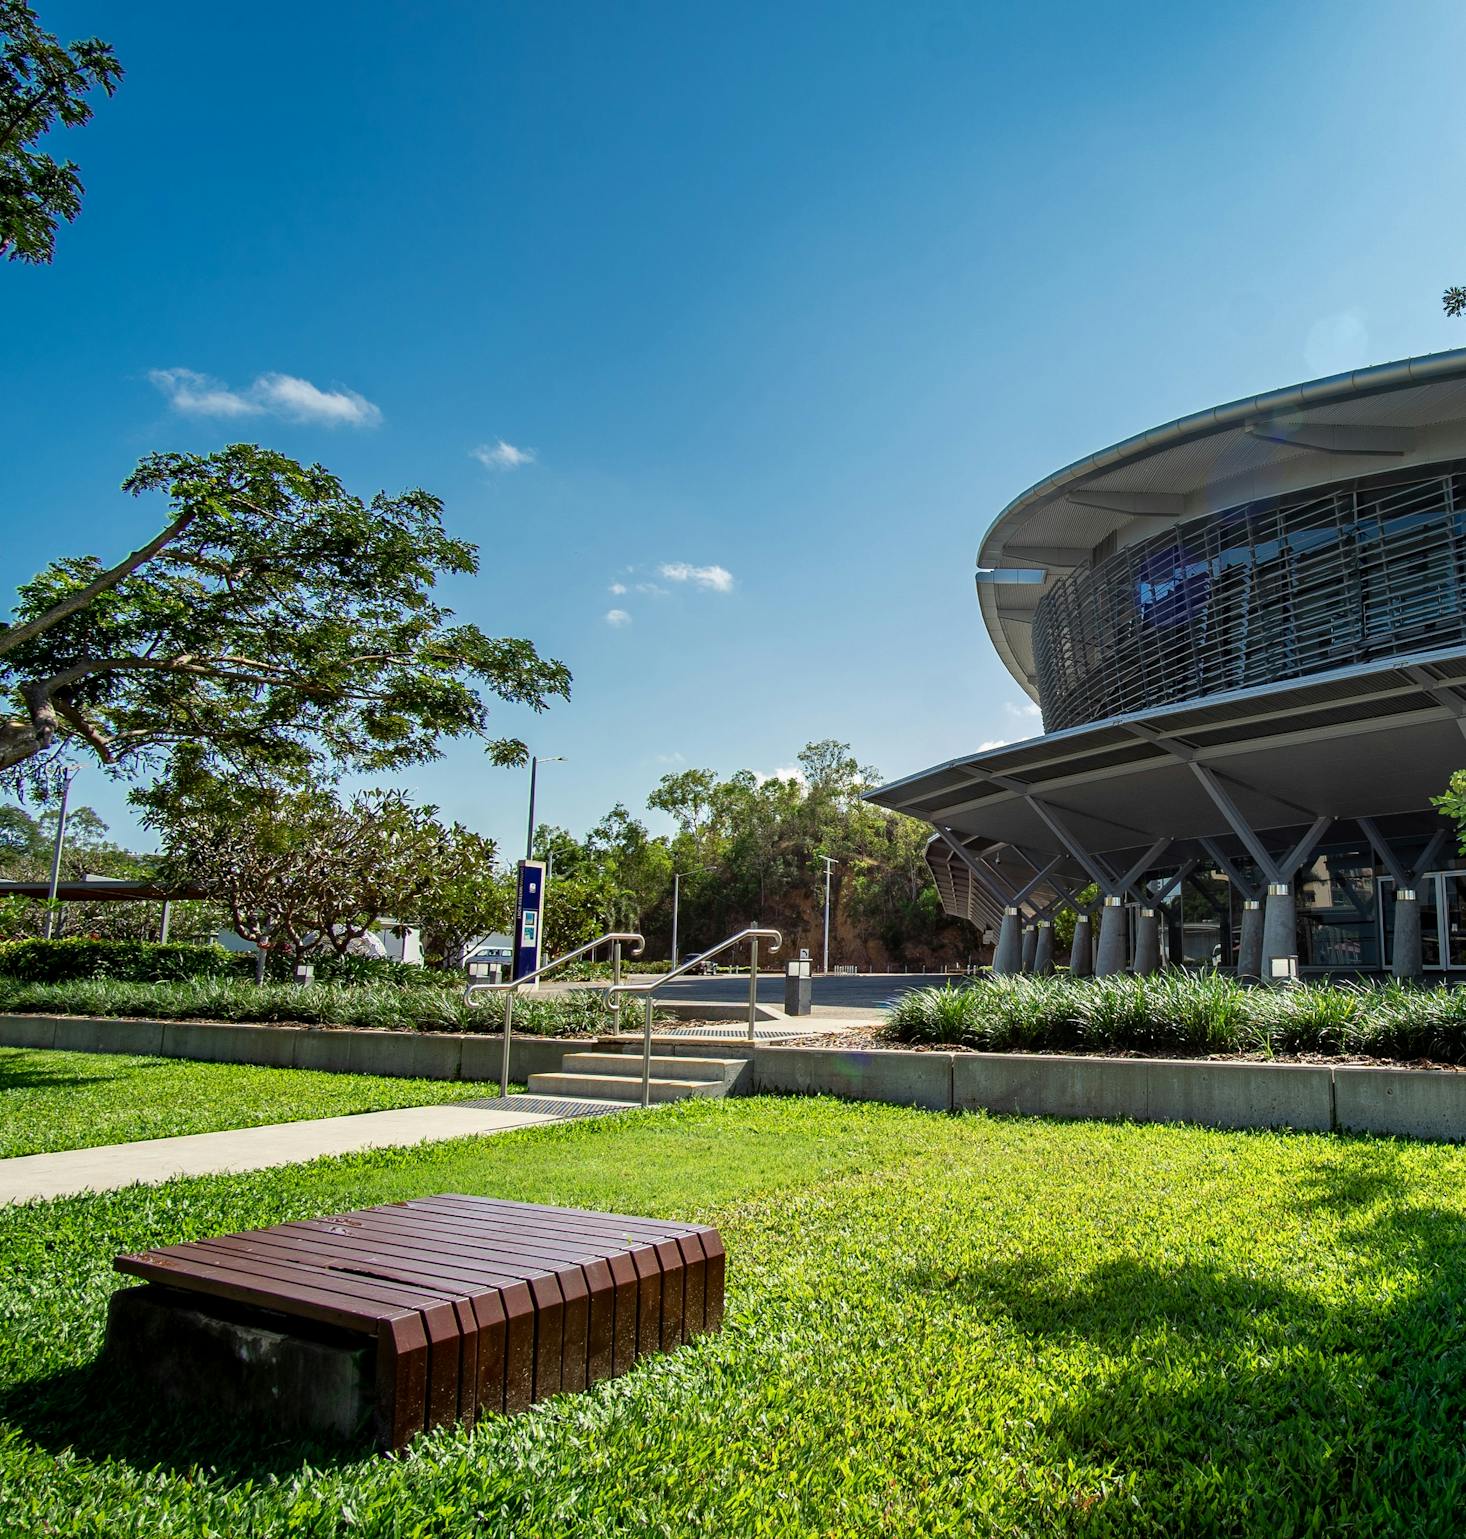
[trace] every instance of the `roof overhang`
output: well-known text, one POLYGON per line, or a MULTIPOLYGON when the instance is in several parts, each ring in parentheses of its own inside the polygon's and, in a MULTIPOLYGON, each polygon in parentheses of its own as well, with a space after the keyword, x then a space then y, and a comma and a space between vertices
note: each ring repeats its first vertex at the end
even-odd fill
POLYGON ((1031 635, 1033 612, 1052 583, 1088 561, 1094 549, 1113 535, 1117 549, 1180 522, 1252 501, 1386 470, 1466 457, 1466 348, 1368 368, 1251 397, 1172 421, 1080 460, 1041 481, 1008 505, 985 534, 976 562, 980 571, 1039 573, 1038 579, 978 582, 979 607, 996 650, 1023 688, 1037 699, 1031 635))
MULTIPOLYGON (((207 895, 200 889, 188 885, 166 890, 150 882, 127 879, 85 879, 58 882, 56 892, 57 901, 70 902, 148 901, 156 902, 201 899, 207 895)), ((50 898, 50 883, 44 882, 0 881, 0 897, 17 897, 46 900, 50 898)))
POLYGON ((1159 840, 1170 840, 1169 863, 1201 852, 1201 838, 1230 839, 1233 830, 1194 766, 1210 771, 1251 829, 1263 835, 1306 825, 1315 819, 1410 818, 1427 827, 1441 821, 1429 808, 1456 769, 1466 766, 1466 654, 1422 653, 1375 665, 1318 675, 1287 687, 1268 686, 1176 704, 974 753, 871 791, 868 799, 931 823, 940 833, 972 850, 995 843, 1043 858, 1065 851, 1038 806, 1052 811, 1085 849, 1125 868, 1159 840))

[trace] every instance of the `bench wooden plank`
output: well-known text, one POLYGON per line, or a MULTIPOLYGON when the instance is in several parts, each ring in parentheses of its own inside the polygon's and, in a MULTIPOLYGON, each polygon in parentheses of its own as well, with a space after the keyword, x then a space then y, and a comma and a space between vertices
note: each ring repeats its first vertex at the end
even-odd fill
POLYGON ((160 1299, 201 1297, 342 1330, 375 1342, 374 1430, 384 1446, 401 1447, 418 1432, 491 1413, 518 1411, 557 1392, 581 1390, 629 1369, 638 1358, 720 1326, 727 1257, 715 1228, 451 1193, 118 1256, 116 1269, 168 1290, 160 1299))
POLYGON ((410 1234, 420 1246, 451 1243, 453 1255, 491 1258, 507 1264, 534 1262, 559 1278, 566 1301, 566 1321, 562 1352, 562 1382, 565 1388, 582 1388, 616 1373, 614 1348, 618 1300, 627 1313, 621 1328, 633 1335, 624 1355, 628 1363, 634 1357, 635 1273, 629 1265, 612 1274, 606 1246, 520 1223, 469 1229, 443 1214, 405 1213, 388 1224, 366 1215, 347 1215, 331 1222, 358 1234, 372 1233, 388 1244, 408 1245, 410 1234), (584 1280, 586 1308, 582 1311, 573 1269, 577 1267, 584 1280))

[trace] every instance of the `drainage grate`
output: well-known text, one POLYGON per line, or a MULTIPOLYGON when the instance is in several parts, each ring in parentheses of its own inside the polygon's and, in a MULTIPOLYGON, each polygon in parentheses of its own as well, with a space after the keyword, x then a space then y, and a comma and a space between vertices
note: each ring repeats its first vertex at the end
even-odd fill
MULTIPOLYGON (((703 1039, 747 1044, 747 1026, 733 1027, 726 1025, 711 1024, 697 1026, 669 1027, 658 1025, 654 1030, 654 1038, 703 1039)), ((791 1027, 776 1025, 755 1025, 755 1041, 781 1041, 823 1035, 828 1028, 806 1026, 791 1027)))
POLYGON ((497 1110, 508 1110, 566 1118, 598 1116, 639 1108, 639 1102, 586 1100, 521 1094, 515 1094, 506 1099, 497 1097, 469 1100, 453 1103, 461 1106, 497 1110))

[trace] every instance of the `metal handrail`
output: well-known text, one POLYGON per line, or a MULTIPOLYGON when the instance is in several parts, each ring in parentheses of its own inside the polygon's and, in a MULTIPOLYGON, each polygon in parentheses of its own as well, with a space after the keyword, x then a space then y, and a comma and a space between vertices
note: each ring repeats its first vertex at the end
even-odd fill
POLYGON ((501 1063, 501 1099, 508 1096, 513 1006, 516 993, 523 987, 562 966, 609 942, 612 947, 612 988, 607 992, 612 1012, 619 1015, 622 1003, 616 996, 621 979, 622 942, 632 943, 631 957, 640 957, 645 944, 643 935, 633 932, 608 932, 518 978, 494 983, 479 983, 467 985, 464 994, 465 1005, 476 1007, 475 995, 480 993, 505 994, 501 1063))
POLYGON ((778 951, 782 944, 782 933, 776 929, 749 926, 649 984, 615 984, 608 992, 608 1000, 621 995, 636 993, 645 996, 641 1105, 646 1108, 650 1103, 650 1076, 652 1027, 654 1012, 653 996, 669 982, 696 969, 709 959, 738 945, 746 939, 750 944, 750 971, 748 1017, 748 1042, 754 1043, 757 1012, 758 946, 760 938, 772 939, 771 951, 778 951))

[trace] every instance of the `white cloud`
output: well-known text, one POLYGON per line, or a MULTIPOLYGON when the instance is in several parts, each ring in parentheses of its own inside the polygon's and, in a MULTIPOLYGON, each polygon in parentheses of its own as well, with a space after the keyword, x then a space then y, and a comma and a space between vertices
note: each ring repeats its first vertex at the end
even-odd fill
POLYGON ((277 372, 260 374, 247 389, 237 390, 212 377, 184 368, 150 370, 149 381, 166 397, 173 409, 188 415, 228 418, 268 415, 291 421, 336 426, 373 427, 382 421, 381 409, 356 392, 342 387, 324 391, 308 380, 277 372))
POLYGON ((614 628, 621 628, 630 624, 632 617, 627 611, 617 608, 613 608, 604 615, 605 622, 614 628))
POLYGON ((981 752, 1006 746, 1009 740, 1005 739, 994 739, 985 741, 979 744, 976 752, 981 752))
POLYGON ((521 449, 500 439, 492 444, 480 444, 470 451, 471 456, 487 468, 493 470, 513 470, 535 462, 537 453, 531 449, 521 449))
POLYGON ((615 596, 621 596, 626 594, 628 590, 625 584, 620 582, 613 582, 608 589, 609 593, 615 596))
POLYGON ((665 596, 668 590, 655 583, 641 582, 636 584, 636 593, 651 596, 665 596))
POLYGON ((1005 702, 1004 711, 1010 716, 1016 719, 1035 719, 1041 717, 1041 708, 1036 702, 1026 701, 1020 703, 1016 702, 1005 702))
POLYGON ((753 771, 756 783, 761 784, 776 780, 786 781, 791 780, 804 783, 806 779, 804 770, 797 764, 777 768, 768 774, 758 771, 753 771))
POLYGON ((659 571, 661 576, 669 581, 688 582, 708 590, 724 593, 731 591, 734 584, 733 575, 721 565, 695 566, 685 562, 669 562, 660 564, 659 571))

